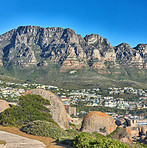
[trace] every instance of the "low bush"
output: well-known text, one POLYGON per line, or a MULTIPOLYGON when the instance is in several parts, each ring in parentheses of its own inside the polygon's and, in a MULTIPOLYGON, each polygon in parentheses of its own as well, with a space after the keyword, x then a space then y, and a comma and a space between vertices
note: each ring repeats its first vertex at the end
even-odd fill
POLYGON ((78 135, 80 133, 76 130, 72 129, 67 129, 69 130, 66 130, 70 136, 74 137, 78 135))
POLYGON ((96 138, 92 136, 88 133, 84 133, 86 132, 79 134, 75 139, 75 141, 73 143, 73 147, 76 148, 129 148, 129 146, 127 146, 127 145, 123 143, 118 140, 112 139, 106 138, 108 137, 100 138, 96 138))
POLYGON ((74 125, 74 124, 69 122, 69 126, 74 127, 76 127, 76 125, 74 125))
POLYGON ((91 134, 90 132, 90 135, 96 138, 104 138, 105 136, 101 134, 96 132, 92 132, 91 134))
POLYGON ((84 132, 80 134, 76 137, 74 142, 73 143, 73 147, 78 148, 84 148, 91 147, 89 146, 93 144, 91 143, 96 143, 96 138, 95 138, 91 136, 89 136, 91 135, 85 132, 84 132))
POLYGON ((73 146, 73 141, 75 140, 71 137, 61 137, 63 138, 59 138, 58 141, 63 144, 73 146))
POLYGON ((30 134, 40 136, 51 137, 55 139, 59 139, 57 138, 68 136, 68 134, 56 124, 51 122, 36 120, 38 121, 34 121, 29 123, 21 128, 20 130, 28 134, 30 134))

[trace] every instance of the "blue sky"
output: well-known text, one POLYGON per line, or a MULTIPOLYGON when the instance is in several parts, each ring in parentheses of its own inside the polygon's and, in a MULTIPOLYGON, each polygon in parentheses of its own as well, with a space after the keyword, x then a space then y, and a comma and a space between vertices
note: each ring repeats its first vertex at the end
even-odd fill
POLYGON ((76 33, 80 34, 84 37, 87 34, 95 33, 100 35, 103 37, 108 39, 112 46, 115 46, 123 42, 125 42, 129 44, 133 47, 140 43, 147 43, 147 0, 86 0, 51 0, 53 1, 47 0, 2 0, 0 7, 0 35, 10 30, 19 26, 30 25, 35 25, 45 27, 58 27, 75 29, 76 33))

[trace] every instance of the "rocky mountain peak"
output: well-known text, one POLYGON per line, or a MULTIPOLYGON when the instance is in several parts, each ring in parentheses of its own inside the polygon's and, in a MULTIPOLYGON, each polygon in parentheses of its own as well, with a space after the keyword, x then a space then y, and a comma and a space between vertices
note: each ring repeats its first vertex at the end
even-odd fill
POLYGON ((147 44, 139 44, 133 49, 135 49, 143 56, 145 56, 146 55, 147 57, 146 53, 147 55, 147 44))
POLYGON ((100 35, 96 34, 89 34, 91 35, 86 35, 84 38, 85 40, 88 44, 89 45, 99 42, 101 42, 103 39, 100 35))
POLYGON ((73 30, 69 28, 64 29, 59 27, 55 27, 47 28, 36 26, 21 26, 16 29, 14 29, 0 36, 0 65, 4 66, 9 65, 14 65, 19 66, 24 68, 27 67, 47 67, 51 63, 58 64, 61 72, 66 71, 70 69, 80 69, 86 67, 87 69, 92 68, 96 69, 100 73, 109 73, 108 67, 119 68, 119 64, 124 63, 127 65, 133 63, 135 67, 141 68, 145 68, 147 59, 147 44, 138 44, 135 48, 131 48, 129 44, 123 43, 115 47, 112 47, 108 40, 104 38, 97 34, 93 34, 87 35, 84 38, 79 35, 73 30), (116 65, 116 59, 120 63, 116 65))
POLYGON ((75 43, 79 44, 78 36, 77 35, 74 30, 67 28, 68 29, 64 29, 63 34, 61 38, 63 38, 66 44, 67 43, 71 44, 75 43))
POLYGON ((136 50, 130 47, 130 45, 126 43, 121 43, 121 44, 115 47, 114 50, 115 48, 116 55, 118 60, 123 60, 121 61, 125 60, 129 60, 127 61, 131 60, 132 56, 135 56, 136 54, 136 50))

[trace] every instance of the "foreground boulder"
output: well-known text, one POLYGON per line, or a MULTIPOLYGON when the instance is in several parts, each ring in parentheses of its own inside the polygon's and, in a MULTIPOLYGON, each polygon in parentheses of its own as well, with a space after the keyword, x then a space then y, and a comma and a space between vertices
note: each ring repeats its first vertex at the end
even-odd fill
POLYGON ((6 109, 10 107, 7 101, 3 100, 0 100, 0 113, 4 111, 6 109))
POLYGON ((120 140, 121 142, 126 143, 132 143, 133 142, 132 137, 132 135, 130 129, 127 127, 128 128, 118 127, 117 128, 112 134, 108 135, 109 138, 114 139, 120 140))
POLYGON ((100 133, 104 135, 107 135, 114 131, 116 129, 116 125, 114 119, 110 116, 104 113, 96 111, 92 111, 94 112, 90 112, 83 120, 82 126, 81 129, 82 132, 96 132, 100 133))
POLYGON ((125 135, 121 138, 120 139, 121 142, 126 143, 132 143, 133 142, 131 132, 129 128, 125 128, 125 132, 122 132, 121 135, 123 134, 125 135))
POLYGON ((46 107, 49 108, 50 112, 51 116, 52 114, 52 119, 56 122, 57 122, 60 127, 64 129, 68 127, 68 122, 67 115, 64 104, 63 103, 57 96, 50 91, 48 91, 41 89, 33 89, 24 93, 27 94, 34 94, 39 95, 46 99, 50 101, 50 105, 46 107))

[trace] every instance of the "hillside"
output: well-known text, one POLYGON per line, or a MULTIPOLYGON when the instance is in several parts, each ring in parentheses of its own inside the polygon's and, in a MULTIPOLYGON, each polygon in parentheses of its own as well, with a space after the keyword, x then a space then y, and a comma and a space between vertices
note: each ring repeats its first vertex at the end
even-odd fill
POLYGON ((139 44, 135 47, 131 48, 129 44, 123 43, 115 47, 112 47, 108 40, 96 34, 86 35, 84 38, 80 35, 75 33, 75 31, 69 28, 65 29, 57 27, 50 28, 46 28, 35 26, 21 26, 16 29, 14 29, 0 36, 0 74, 27 81, 35 81, 45 83, 51 83, 60 86, 67 85, 67 87, 87 87, 96 86, 100 87, 113 86, 127 86, 125 85, 147 88, 147 86, 145 83, 147 80, 146 74, 147 72, 147 44, 139 44))

